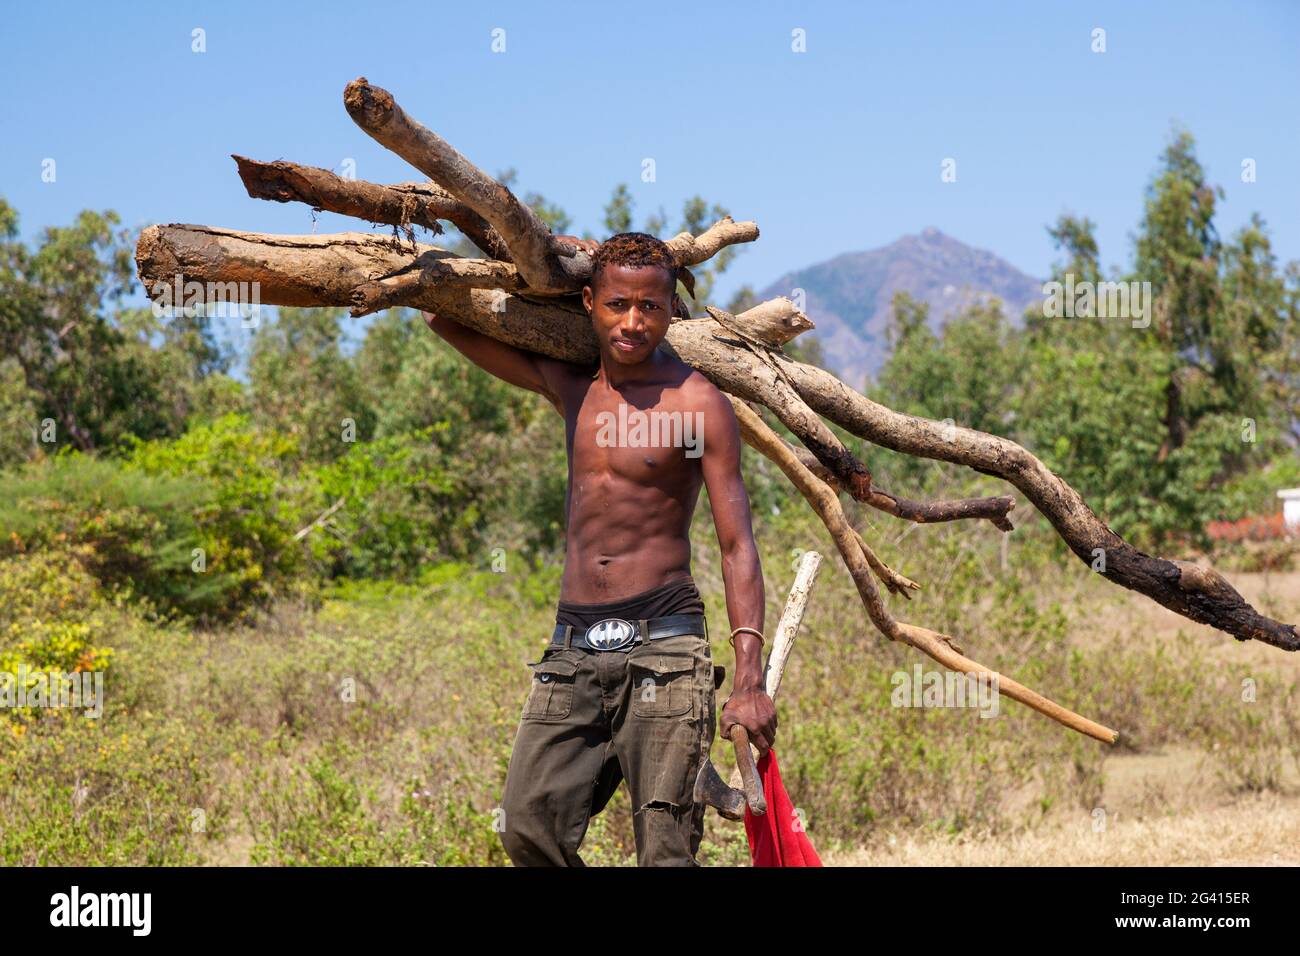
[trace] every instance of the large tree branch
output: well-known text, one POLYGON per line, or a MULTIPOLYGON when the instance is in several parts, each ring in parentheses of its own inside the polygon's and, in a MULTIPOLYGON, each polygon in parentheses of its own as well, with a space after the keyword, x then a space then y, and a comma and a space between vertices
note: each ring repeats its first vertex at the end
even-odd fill
POLYGON ((405 113, 388 91, 371 85, 363 76, 349 83, 344 92, 344 107, 357 125, 383 146, 396 153, 486 220, 502 236, 530 291, 536 294, 565 294, 581 288, 580 266, 590 272, 590 257, 582 252, 570 257, 559 256, 548 225, 527 205, 519 201, 508 188, 478 168, 443 139, 405 113))
POLYGON ((776 359, 799 393, 814 411, 845 429, 880 446, 911 455, 959 464, 1004 479, 1024 493, 1080 559, 1110 580, 1146 596, 1189 619, 1225 631, 1240 640, 1255 639, 1289 651, 1300 649, 1300 634, 1295 627, 1261 615, 1214 569, 1148 555, 1128 544, 1098 518, 1074 489, 1022 446, 1004 438, 896 412, 861 395, 824 370, 782 357, 776 359))
MULTIPOLYGON (((925 502, 898 497, 873 484, 866 497, 857 499, 895 517, 917 523, 933 523, 972 519, 986 519, 1005 532, 1014 530, 1008 517, 1016 503, 1013 497, 1005 496, 925 502)), ((838 478, 807 449, 790 446, 799 461, 821 480, 837 491, 845 490, 838 478)))
POLYGON ((998 692, 1023 703, 1070 728, 1107 743, 1115 743, 1118 733, 1067 709, 1011 679, 999 674, 964 656, 951 637, 895 620, 885 607, 872 580, 867 547, 848 522, 834 492, 799 461, 788 446, 743 402, 731 396, 741 432, 746 442, 776 463, 799 490, 825 524, 846 564, 872 623, 888 638, 906 643, 920 650, 954 671, 997 679, 998 692))
POLYGON ((380 185, 358 180, 345 179, 328 170, 284 161, 262 162, 233 154, 240 177, 250 197, 280 202, 300 201, 314 208, 401 228, 417 225, 439 234, 443 231, 439 220, 450 221, 491 259, 510 262, 509 251, 503 239, 480 215, 432 182, 380 185))

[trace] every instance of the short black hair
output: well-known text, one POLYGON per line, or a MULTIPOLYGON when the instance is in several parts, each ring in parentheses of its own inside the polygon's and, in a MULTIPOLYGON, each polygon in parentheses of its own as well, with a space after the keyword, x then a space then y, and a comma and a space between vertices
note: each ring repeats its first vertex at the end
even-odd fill
POLYGON ((604 267, 613 265, 629 268, 657 267, 666 271, 671 279, 670 295, 676 293, 680 267, 671 250, 663 241, 646 233, 628 232, 615 235, 601 243, 593 257, 592 275, 589 283, 594 289, 598 277, 604 267))

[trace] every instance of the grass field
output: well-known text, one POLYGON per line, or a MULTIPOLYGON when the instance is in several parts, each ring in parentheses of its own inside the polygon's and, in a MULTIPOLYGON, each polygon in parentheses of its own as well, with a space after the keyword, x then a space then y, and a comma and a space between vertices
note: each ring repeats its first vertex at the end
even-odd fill
MULTIPOLYGON (((95 722, 65 712, 9 713, 0 719, 0 860, 10 864, 503 865, 495 813, 529 673, 549 635, 561 569, 506 566, 504 574, 447 564, 413 585, 350 584, 309 599, 284 600, 247 624, 207 632, 150 618, 71 573, 34 580, 29 558, 0 569, 0 623, 10 643, 51 638, 52 621, 110 648, 104 717, 95 722)), ((846 572, 832 559, 824 566, 782 690, 778 744, 785 782, 827 864, 1296 864, 1300 833, 1298 659, 1198 627, 1032 545, 1032 530, 1011 547, 1005 568, 992 531, 934 527, 884 540, 883 556, 926 587, 909 605, 890 604, 904 618, 958 635, 969 655, 1122 732, 1114 748, 1085 739, 1008 700, 992 720, 970 709, 892 707, 891 674, 929 661, 870 632, 846 572)), ((794 570, 790 541, 831 553, 823 531, 792 521, 768 525, 762 536, 770 623, 776 621, 794 570)), ((630 807, 622 790, 591 826, 583 853, 590 864, 633 864, 630 807)), ((731 668, 715 542, 708 527, 695 535, 695 572, 713 621, 715 661, 731 668)), ((1285 620, 1300 620, 1300 573, 1230 576, 1257 606, 1285 620)), ((742 828, 710 815, 701 863, 733 866, 748 860, 742 828)), ((727 765, 726 748, 715 743, 714 760, 727 765)))

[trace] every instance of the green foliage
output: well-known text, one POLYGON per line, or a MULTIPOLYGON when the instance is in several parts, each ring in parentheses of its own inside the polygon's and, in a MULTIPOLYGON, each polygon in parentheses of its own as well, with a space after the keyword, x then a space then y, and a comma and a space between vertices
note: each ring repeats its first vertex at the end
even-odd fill
POLYGON ((210 608, 213 613, 226 614, 261 602, 289 584, 304 570, 305 556, 294 537, 310 507, 311 496, 289 468, 299 451, 295 437, 255 429, 244 415, 231 414, 195 427, 177 439, 136 443, 128 459, 129 467, 145 475, 187 480, 204 491, 190 505, 203 554, 201 575, 211 575, 219 583, 220 603, 210 608))
MULTIPOLYGON (((1029 313, 1021 330, 1009 330, 996 309, 973 307, 935 334, 927 325, 924 307, 900 295, 890 329, 891 356, 880 373, 876 398, 901 410, 1005 435, 1025 445, 1072 485, 1111 527, 1140 547, 1207 546, 1205 527, 1210 520, 1242 516, 1243 506, 1274 510, 1250 475, 1292 473, 1297 406, 1294 397, 1300 354, 1296 329, 1300 271, 1278 271, 1262 221, 1257 217, 1229 243, 1221 242, 1212 221, 1221 190, 1207 183, 1188 133, 1174 135, 1148 191, 1132 272, 1110 280, 1151 283, 1146 317, 1088 315, 1065 318, 1029 313)), ((1064 255, 1052 279, 1072 283, 1105 281, 1091 221, 1065 215, 1048 231, 1064 255)), ((914 479, 928 470, 913 466, 914 479)))
POLYGON ((329 461, 345 453, 350 442, 367 440, 374 431, 374 411, 364 399, 358 369, 340 352, 342 309, 279 308, 276 318, 260 328, 254 340, 249 366, 253 419, 266 433, 274 432, 290 440, 306 460, 329 461))
POLYGON ((103 670, 108 665, 113 650, 99 643, 104 632, 106 603, 96 581, 80 565, 77 549, 46 550, 35 555, 0 559, 0 673, 15 674, 24 664, 29 670, 50 669, 62 672, 103 670))
POLYGON ((69 453, 29 464, 14 472, 0 473, 0 555, 55 553, 72 559, 109 591, 139 598, 160 609, 199 614, 222 605, 233 582, 219 571, 207 576, 194 573, 195 549, 206 545, 194 514, 211 505, 207 486, 177 475, 150 475, 124 466, 120 461, 69 453))
POLYGON ((15 442, 15 436, 39 435, 43 446, 73 447, 83 451, 110 448, 130 436, 155 437, 179 432, 193 404, 186 400, 186 386, 224 367, 224 359, 212 341, 205 319, 185 320, 164 331, 147 310, 122 311, 119 306, 132 281, 131 246, 114 213, 83 211, 71 226, 46 228, 34 250, 17 239, 17 214, 0 198, 0 351, 6 367, 0 388, 0 411, 7 419, 0 427, 11 433, 0 465, 28 457, 26 442, 15 442))

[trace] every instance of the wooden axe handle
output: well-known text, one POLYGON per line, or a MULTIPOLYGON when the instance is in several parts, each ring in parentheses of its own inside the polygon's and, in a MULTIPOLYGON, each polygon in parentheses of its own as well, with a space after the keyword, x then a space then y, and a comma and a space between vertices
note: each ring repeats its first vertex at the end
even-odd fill
POLYGON ((765 815, 767 807, 765 797, 758 779, 758 772, 747 732, 743 725, 736 724, 729 730, 749 809, 756 816, 765 815))

